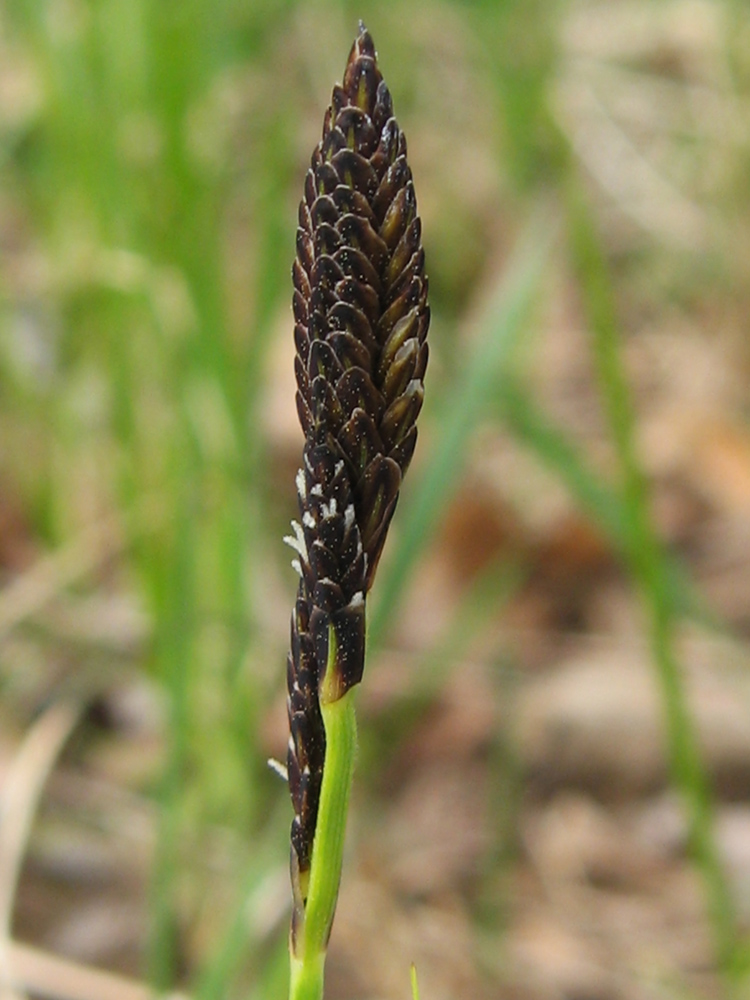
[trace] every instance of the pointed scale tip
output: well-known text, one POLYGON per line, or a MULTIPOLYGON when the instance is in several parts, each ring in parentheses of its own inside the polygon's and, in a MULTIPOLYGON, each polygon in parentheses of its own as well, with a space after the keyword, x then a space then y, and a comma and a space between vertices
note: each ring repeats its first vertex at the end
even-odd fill
POLYGON ((376 59, 377 55, 372 37, 366 27, 364 22, 361 18, 358 23, 358 33, 353 46, 353 53, 356 53, 356 57, 364 55, 376 59))

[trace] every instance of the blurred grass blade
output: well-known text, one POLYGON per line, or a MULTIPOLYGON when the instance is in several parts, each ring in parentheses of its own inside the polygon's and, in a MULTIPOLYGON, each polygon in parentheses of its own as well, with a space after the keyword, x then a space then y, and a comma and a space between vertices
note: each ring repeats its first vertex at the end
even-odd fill
MULTIPOLYGON (((229 917, 214 953, 203 967, 197 978, 193 993, 195 1000, 223 1000, 242 969, 253 963, 262 969, 260 956, 268 935, 273 931, 276 924, 275 899, 268 900, 275 895, 276 874, 280 877, 283 903, 277 915, 286 918, 286 857, 277 847, 284 843, 287 823, 287 801, 282 799, 255 845, 242 882, 242 889, 235 908, 229 917), (258 927, 257 915, 261 912, 271 916, 266 926, 258 927)), ((286 936, 282 953, 284 972, 288 968, 286 936)))
POLYGON ((290 974, 288 952, 288 933, 282 933, 273 944, 269 951, 264 956, 263 963, 259 966, 257 980, 247 997, 247 1000, 274 1000, 288 995, 290 974))
POLYGON ((497 414, 521 442, 530 448, 545 465, 560 476, 571 493, 585 511, 591 514, 602 529, 622 552, 627 548, 627 532, 624 506, 619 495, 588 468, 581 452, 557 427, 553 426, 536 404, 529 391, 511 377, 503 382, 502 393, 497 396, 497 414))
POLYGON ((190 760, 190 697, 193 674, 196 618, 195 563, 195 504, 192 492, 179 500, 174 509, 175 529, 171 548, 160 569, 156 561, 151 571, 159 591, 158 612, 155 619, 154 654, 158 659, 168 698, 168 743, 163 775, 159 792, 160 812, 151 888, 151 925, 148 946, 149 981, 157 991, 165 992, 174 986, 178 974, 180 950, 179 891, 180 849, 185 811, 185 782, 190 760))
MULTIPOLYGON (((629 521, 622 498, 611 486, 603 482, 588 466, 580 449, 546 417, 528 392, 511 377, 504 381, 501 394, 497 396, 497 414, 518 440, 530 448, 547 467, 558 475, 582 510, 589 514, 619 554, 626 559, 631 543, 628 534, 629 521)), ((664 551, 662 558, 663 585, 667 590, 674 613, 690 617, 707 627, 721 629, 721 624, 686 578, 684 569, 678 560, 664 551)))
MULTIPOLYGON (((377 745, 377 756, 363 759, 364 769, 372 775, 384 775, 403 751, 405 743, 439 698, 454 669, 464 662, 470 645, 480 635, 484 635, 491 621, 497 620, 528 578, 527 566, 518 561, 505 558, 494 560, 466 587, 446 621, 436 641, 416 659, 408 674, 408 680, 402 696, 388 711, 388 740, 377 745)), ((369 748, 366 744, 359 749, 364 758, 369 748)))
POLYGON ((470 643, 487 628, 489 622, 495 619, 518 593, 528 578, 528 568, 520 560, 504 556, 489 563, 466 588, 436 642, 419 660, 416 669, 412 672, 408 691, 426 704, 435 699, 444 687, 453 667, 464 662, 470 643))
POLYGON ((400 524, 401 532, 394 556, 382 570, 377 590, 378 600, 368 626, 368 644, 372 649, 378 644, 406 586, 414 565, 431 534, 462 473, 467 442, 478 422, 486 412, 521 334, 527 328, 538 294, 557 228, 551 221, 548 213, 541 213, 531 220, 517 245, 498 293, 480 330, 477 341, 458 380, 444 401, 434 434, 434 453, 425 473, 414 491, 404 498, 400 524))
POLYGON ((695 862, 704 879, 719 964, 729 981, 733 977, 738 949, 736 914, 730 888, 720 860, 714 830, 714 809, 712 792, 700 752, 695 724, 690 714, 682 672, 675 654, 675 608, 667 583, 664 555, 650 519, 646 481, 638 462, 635 444, 635 418, 620 351, 619 332, 612 284, 604 254, 582 193, 573 187, 569 199, 570 244, 593 342, 593 351, 606 413, 609 421, 620 468, 622 500, 628 546, 627 557, 647 615, 651 650, 661 691, 672 780, 682 796, 688 812, 690 845, 695 862))
POLYGON ((412 962, 410 970, 410 975, 412 996, 412 1000, 420 1000, 417 977, 416 966, 412 962))

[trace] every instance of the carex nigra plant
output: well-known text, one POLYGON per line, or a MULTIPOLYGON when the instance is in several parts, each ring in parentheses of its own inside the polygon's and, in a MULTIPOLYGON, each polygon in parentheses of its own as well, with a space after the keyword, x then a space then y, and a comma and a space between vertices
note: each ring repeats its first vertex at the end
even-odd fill
POLYGON ((361 23, 340 85, 335 87, 305 181, 293 267, 297 406, 305 439, 297 486, 300 520, 287 540, 298 554, 292 563, 301 576, 292 620, 288 675, 289 748, 287 769, 294 812, 291 835, 292 922, 290 936, 292 1000, 320 1000, 323 994, 323 967, 339 889, 345 825, 356 745, 353 693, 364 669, 366 603, 405 473, 414 451, 428 352, 426 341, 429 317, 420 224, 404 137, 394 117, 390 93, 378 68, 372 38, 361 23))

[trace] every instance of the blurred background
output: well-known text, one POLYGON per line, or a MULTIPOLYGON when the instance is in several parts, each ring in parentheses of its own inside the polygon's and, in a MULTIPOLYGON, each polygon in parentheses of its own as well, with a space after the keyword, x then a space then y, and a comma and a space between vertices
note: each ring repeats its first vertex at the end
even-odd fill
POLYGON ((301 445, 293 398, 290 264, 303 176, 361 16, 373 34, 410 151, 431 285, 431 360, 419 442, 370 601, 369 657, 359 701, 360 745, 341 898, 327 966, 329 1000, 393 1000, 409 996, 409 963, 417 963, 423 1000, 646 1000, 750 995, 750 241, 750 9, 739 0, 490 0, 394 3, 274 0, 0 0, 0 975, 16 997, 141 1000, 147 983, 204 1000, 285 997, 290 801, 266 759, 286 755, 285 661, 295 578, 285 547, 301 445))

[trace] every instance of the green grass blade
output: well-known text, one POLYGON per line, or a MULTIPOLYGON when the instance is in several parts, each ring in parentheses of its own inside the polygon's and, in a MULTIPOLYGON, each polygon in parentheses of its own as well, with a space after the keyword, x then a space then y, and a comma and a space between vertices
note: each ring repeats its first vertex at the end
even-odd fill
POLYGON ((675 609, 667 583, 663 554, 649 515, 647 486, 638 461, 635 445, 635 418, 620 353, 618 324, 609 270, 586 204, 577 189, 572 191, 569 204, 571 247, 593 341, 593 351, 604 402, 620 466, 623 510, 628 540, 628 559, 646 611, 652 653, 660 685, 671 774, 688 810, 690 842, 695 861, 704 879, 719 963, 728 978, 733 974, 737 949, 737 931, 735 909, 730 888, 721 865, 714 833, 714 810, 712 794, 700 753, 695 725, 690 713, 681 671, 675 652, 675 609))
MULTIPOLYGON (((541 461, 561 479, 580 508, 591 517, 619 555, 626 558, 632 544, 628 532, 630 523, 622 497, 612 486, 602 481, 588 465, 580 449, 556 426, 551 423, 526 390, 512 377, 503 382, 502 392, 497 397, 496 413, 517 439, 532 450, 541 461)), ((701 624, 716 629, 723 629, 721 624, 686 578, 684 568, 679 561, 668 553, 661 552, 661 569, 664 575, 663 584, 668 593, 674 613, 692 618, 701 624)))
MULTIPOLYGON (((215 951, 204 965, 197 977, 193 993, 195 1000, 223 1000, 242 968, 251 964, 261 965, 260 959, 262 942, 249 930, 253 908, 260 905, 259 898, 265 893, 269 874, 278 871, 281 852, 278 845, 284 845, 288 826, 288 803, 285 797, 266 826, 260 843, 255 842, 242 883, 242 888, 237 905, 228 920, 215 951)), ((283 966, 286 974, 288 964, 286 939, 283 951, 283 966)))
POLYGON ((189 700, 192 666, 195 620, 194 593, 194 513, 189 498, 184 498, 175 511, 176 522, 173 549, 165 569, 162 592, 162 605, 156 621, 155 654, 159 659, 169 700, 169 741, 160 797, 160 815, 151 891, 152 898, 151 931, 149 945, 149 980, 157 990, 164 991, 174 986, 179 964, 179 927, 177 900, 180 847, 184 813, 183 791, 189 753, 189 700))
POLYGON ((435 642, 414 661, 408 672, 407 685, 398 700, 381 719, 380 731, 373 737, 372 731, 364 733, 358 749, 363 771, 377 782, 379 776, 387 772, 403 749, 404 744, 438 699, 454 669, 464 661, 470 644, 487 629, 489 623, 497 619, 528 578, 526 567, 518 561, 503 558, 494 561, 476 577, 461 595, 435 642))
POLYGON ((419 990, 418 985, 416 967, 412 962, 410 970, 410 976, 412 996, 412 1000, 420 1000, 419 990))

